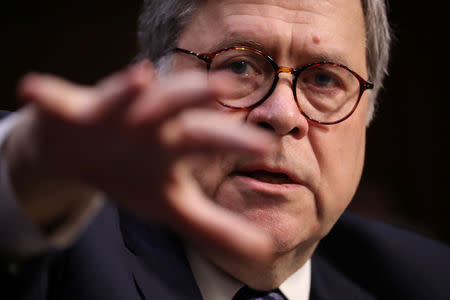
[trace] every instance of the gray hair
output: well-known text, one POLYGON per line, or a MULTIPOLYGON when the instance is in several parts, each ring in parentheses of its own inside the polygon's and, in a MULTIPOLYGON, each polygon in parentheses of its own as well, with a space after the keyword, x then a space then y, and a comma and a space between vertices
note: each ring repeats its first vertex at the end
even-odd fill
MULTIPOLYGON (((165 73, 170 67, 170 59, 168 55, 168 50, 176 47, 179 38, 185 26, 189 23, 190 19, 202 1, 200 0, 144 0, 142 10, 138 20, 138 51, 137 60, 141 60, 147 58, 153 62, 160 73, 165 73)), ((361 0, 364 13, 366 30, 366 56, 369 81, 373 82, 375 87, 370 93, 371 103, 369 107, 367 125, 372 120, 376 106, 376 99, 379 92, 383 85, 383 81, 388 72, 388 68, 391 39, 391 32, 387 16, 387 5, 385 0, 361 0)))

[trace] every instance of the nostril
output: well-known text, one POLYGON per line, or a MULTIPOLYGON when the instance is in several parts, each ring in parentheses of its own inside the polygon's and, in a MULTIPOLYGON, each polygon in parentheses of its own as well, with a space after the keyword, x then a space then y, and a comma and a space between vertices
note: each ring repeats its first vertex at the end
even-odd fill
POLYGON ((299 129, 300 128, 297 127, 293 128, 290 132, 291 135, 297 136, 299 133, 299 129))
POLYGON ((274 131, 274 130, 273 126, 266 122, 259 122, 257 125, 259 126, 257 127, 261 127, 260 128, 272 131, 274 131))

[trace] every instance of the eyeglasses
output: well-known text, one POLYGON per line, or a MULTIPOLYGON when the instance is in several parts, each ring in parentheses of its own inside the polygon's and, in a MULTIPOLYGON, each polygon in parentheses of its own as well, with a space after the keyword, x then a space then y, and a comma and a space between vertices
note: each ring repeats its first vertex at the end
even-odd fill
POLYGON ((272 58, 256 49, 245 47, 230 47, 211 53, 196 53, 185 49, 175 48, 174 51, 192 55, 206 62, 208 73, 208 79, 216 81, 225 81, 233 86, 229 93, 217 100, 222 105, 228 108, 240 110, 249 110, 263 103, 274 91, 278 81, 280 73, 289 73, 293 75, 292 88, 293 94, 300 112, 307 118, 314 122, 327 125, 336 124, 350 117, 356 109, 365 90, 374 88, 374 84, 365 80, 355 72, 346 66, 341 64, 325 61, 312 63, 296 68, 278 66, 272 58))

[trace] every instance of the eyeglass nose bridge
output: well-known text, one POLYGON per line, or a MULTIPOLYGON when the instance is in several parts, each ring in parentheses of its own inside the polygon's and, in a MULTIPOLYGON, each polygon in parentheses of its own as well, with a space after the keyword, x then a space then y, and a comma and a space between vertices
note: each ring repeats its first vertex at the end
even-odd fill
POLYGON ((296 75, 297 71, 296 69, 289 67, 281 66, 280 65, 276 71, 276 74, 279 75, 281 73, 288 73, 294 75, 296 75))
POLYGON ((293 67, 280 66, 276 66, 275 69, 275 83, 276 85, 279 79, 279 75, 282 73, 287 73, 292 75, 293 77, 292 83, 292 87, 294 94, 294 96, 296 96, 296 92, 294 88, 295 83, 296 85, 297 78, 299 74, 301 71, 301 69, 291 68, 293 67))
POLYGON ((270 97, 274 91, 279 81, 279 74, 284 73, 288 73, 292 75, 293 75, 292 86, 292 91, 295 101, 295 103, 297 107, 301 114, 305 115, 308 119, 311 119, 307 116, 306 116, 302 109, 298 100, 297 99, 297 92, 295 87, 297 79, 298 76, 301 71, 301 69, 291 68, 293 67, 280 66, 276 66, 275 64, 275 77, 272 86, 269 91, 264 98, 257 102, 256 104, 252 105, 252 108, 258 106, 270 97))
POLYGON ((299 75, 302 69, 298 69, 290 67, 282 66, 277 66, 275 69, 275 77, 273 85, 269 93, 270 94, 272 93, 276 86, 279 80, 279 74, 284 73, 288 73, 292 75, 293 76, 292 85, 292 91, 298 107, 300 111, 302 111, 299 105, 297 98, 297 93, 295 87, 299 75))
MULTIPOLYGON (((296 96, 296 92, 294 88, 295 83, 297 79, 296 77, 298 76, 299 72, 299 70, 295 68, 283 66, 276 66, 275 70, 275 74, 274 85, 275 85, 278 83, 279 79, 279 75, 282 73, 288 73, 292 75, 293 75, 292 87, 294 94, 295 98, 296 96)), ((271 92, 273 92, 273 89, 276 87, 274 86, 273 85, 271 92)))

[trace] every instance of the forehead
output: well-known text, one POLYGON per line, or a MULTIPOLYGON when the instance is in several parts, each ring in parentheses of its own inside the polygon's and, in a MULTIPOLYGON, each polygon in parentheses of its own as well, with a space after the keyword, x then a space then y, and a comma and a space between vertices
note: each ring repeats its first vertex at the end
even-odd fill
POLYGON ((275 57, 285 55, 298 60, 306 56, 334 56, 336 62, 348 64, 347 59, 355 55, 356 49, 365 58, 365 31, 363 14, 360 0, 246 0, 242 1, 228 0, 209 0, 202 4, 181 36, 178 46, 201 52, 209 52, 229 46, 240 44, 251 44, 275 57))

